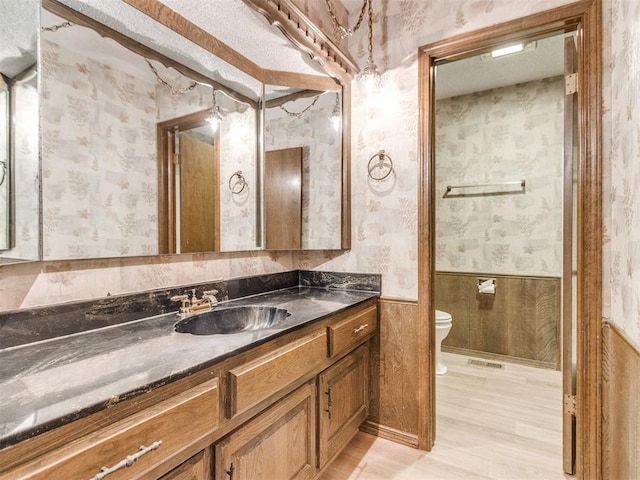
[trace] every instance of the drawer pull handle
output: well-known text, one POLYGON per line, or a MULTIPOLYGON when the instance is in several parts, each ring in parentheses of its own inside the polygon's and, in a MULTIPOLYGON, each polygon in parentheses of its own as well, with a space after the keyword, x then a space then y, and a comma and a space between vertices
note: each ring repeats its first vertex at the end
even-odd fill
POLYGON ((229 480, 233 480, 234 473, 235 469, 234 463, 231 463, 230 467, 226 472, 226 473, 229 477, 229 480))
POLYGON ((117 471, 123 468, 129 467, 133 465, 139 458, 148 453, 159 448, 163 441, 159 440, 147 447, 143 446, 140 447, 139 451, 128 456, 113 466, 109 467, 103 466, 100 471, 90 480, 102 480, 108 475, 117 471))
POLYGON ((367 324, 363 324, 356 328, 354 328, 353 333, 356 334, 360 333, 361 332, 370 326, 367 324))
POLYGON ((332 404, 332 394, 331 387, 328 387, 328 389, 325 393, 326 396, 327 394, 327 408, 323 410, 328 414, 328 419, 331 420, 332 418, 332 414, 331 410, 332 404))

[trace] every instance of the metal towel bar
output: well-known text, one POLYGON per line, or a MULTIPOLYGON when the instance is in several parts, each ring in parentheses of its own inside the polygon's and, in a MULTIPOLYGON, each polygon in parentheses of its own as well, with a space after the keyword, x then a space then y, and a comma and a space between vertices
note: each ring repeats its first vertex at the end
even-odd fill
MULTIPOLYGON (((523 180, 503 182, 496 183, 482 184, 456 185, 447 185, 445 195, 449 193, 455 189, 480 188, 494 187, 513 186, 519 185, 522 190, 524 191, 526 187, 526 183, 524 179, 523 180)), ((503 191, 499 193, 504 193, 503 191)))

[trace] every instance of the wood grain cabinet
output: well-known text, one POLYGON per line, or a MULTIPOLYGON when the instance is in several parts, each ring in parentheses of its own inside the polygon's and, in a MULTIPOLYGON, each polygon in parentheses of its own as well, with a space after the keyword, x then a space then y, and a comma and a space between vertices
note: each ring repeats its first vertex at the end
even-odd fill
POLYGON ((313 478, 315 474, 316 428, 316 391, 314 382, 309 382, 296 390, 220 442, 215 447, 216 479, 239 480, 300 480, 313 478))
POLYGON ((321 469, 330 460, 348 443, 357 432, 360 425, 368 416, 368 381, 369 349, 368 345, 363 345, 351 353, 319 375, 318 381, 319 403, 318 421, 319 435, 319 446, 318 465, 321 469))
POLYGON ((227 359, 216 365, 138 397, 0 451, 0 479, 5 480, 75 479, 98 480, 299 480, 316 478, 353 436, 368 414, 369 340, 377 329, 377 299, 371 300, 227 359))
POLYGON ((230 417, 243 412, 293 383, 318 368, 327 357, 327 346, 326 333, 322 330, 312 333, 300 339, 243 364, 229 371, 230 409, 230 417))
POLYGON ((211 448, 206 448, 195 455, 188 460, 160 478, 159 480, 212 480, 212 457, 211 448))
POLYGON ((377 330, 378 318, 378 312, 377 305, 373 304, 366 307, 327 327, 328 333, 328 341, 329 355, 334 356, 354 348, 366 338, 370 337, 377 330))
MULTIPOLYGON (((219 423, 218 411, 219 399, 218 379, 216 378, 167 399, 103 428, 90 433, 36 458, 1 476, 3 480, 15 479, 44 480, 58 479, 123 480, 157 478, 185 460, 181 456, 190 446, 215 430, 219 423)), ((170 478, 191 478, 187 476, 170 478)))

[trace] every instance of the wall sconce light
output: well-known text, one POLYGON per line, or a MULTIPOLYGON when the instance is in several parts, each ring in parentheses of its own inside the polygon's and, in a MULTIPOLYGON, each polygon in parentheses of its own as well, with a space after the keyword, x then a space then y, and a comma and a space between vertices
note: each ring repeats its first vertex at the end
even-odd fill
POLYGON ((218 130, 219 126, 223 121, 223 119, 219 108, 216 102, 216 90, 212 88, 212 107, 208 116, 207 121, 211 126, 214 133, 218 130))
POLYGON ((335 104, 330 115, 329 120, 333 127, 337 132, 340 128, 342 120, 342 113, 340 103, 340 96, 337 91, 335 94, 335 104))
POLYGON ((369 88, 375 86, 380 86, 381 82, 381 76, 373 59, 372 46, 372 0, 367 0, 368 6, 368 58, 365 67, 360 71, 356 77, 358 81, 362 82, 364 84, 369 88))

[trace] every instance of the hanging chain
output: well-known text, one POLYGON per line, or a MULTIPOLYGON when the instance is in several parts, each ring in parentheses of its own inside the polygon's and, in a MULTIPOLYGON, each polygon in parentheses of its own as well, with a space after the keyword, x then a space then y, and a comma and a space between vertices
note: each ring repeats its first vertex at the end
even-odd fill
POLYGON ((314 97, 314 99, 312 103, 303 110, 299 112, 292 112, 288 110, 283 106, 285 105, 280 105, 279 108, 283 110, 288 116, 300 118, 315 105, 319 98, 319 95, 314 97))
POLYGON ((373 63, 372 31, 372 0, 366 0, 368 5, 368 59, 370 63, 373 63))
POLYGON ((66 22, 48 27, 41 27, 41 31, 55 32, 60 29, 74 26, 74 24, 68 21, 66 22))
POLYGON ((170 91, 171 95, 175 96, 182 95, 193 90, 197 86, 197 82, 193 81, 191 84, 186 87, 179 88, 175 87, 170 84, 165 80, 161 78, 155 67, 151 64, 149 60, 145 58, 145 60, 157 79, 158 83, 164 86, 170 91))
POLYGON ((330 0, 325 0, 327 5, 328 10, 334 25, 335 36, 340 40, 344 39, 345 37, 353 35, 359 28, 364 17, 364 14, 369 0, 363 0, 363 5, 357 22, 353 29, 348 28, 341 25, 336 15, 334 6, 330 0))

